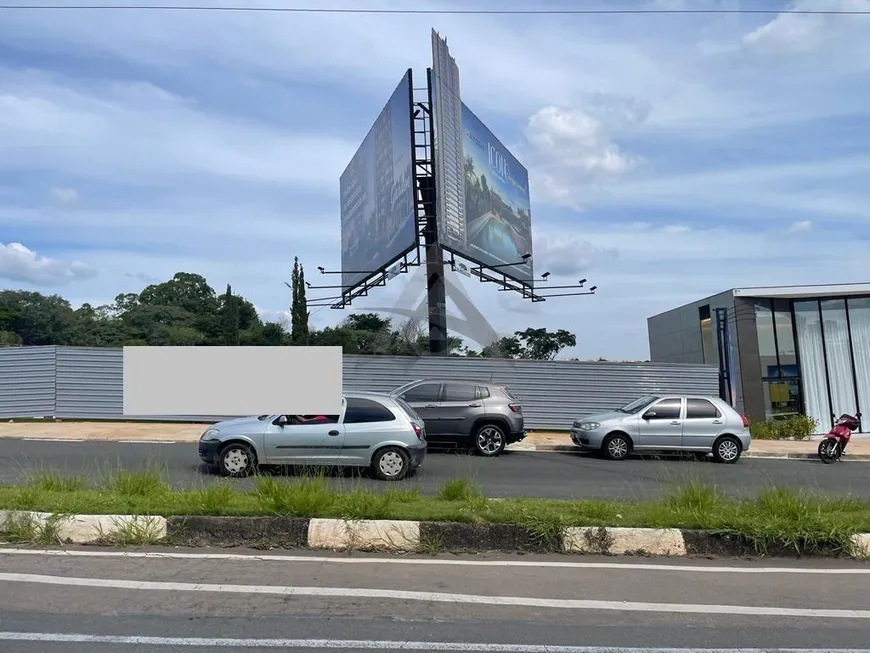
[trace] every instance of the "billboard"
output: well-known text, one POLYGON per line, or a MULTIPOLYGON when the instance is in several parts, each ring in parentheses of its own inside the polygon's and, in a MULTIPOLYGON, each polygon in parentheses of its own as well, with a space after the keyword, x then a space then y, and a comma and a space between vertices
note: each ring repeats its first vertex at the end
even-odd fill
POLYGON ((413 119, 412 115, 413 87, 412 73, 409 68, 340 178, 342 287, 344 292, 391 264, 415 246, 417 237, 416 228, 413 181, 414 175, 413 119))
MULTIPOLYGON (((464 220, 462 240, 449 242, 449 232, 445 234, 444 245, 456 249, 458 254, 463 255, 486 266, 499 266, 520 261, 524 255, 532 253, 532 243, 528 171, 463 102, 462 111, 464 193, 464 220)), ((530 259, 528 264, 501 268, 500 272, 522 282, 531 284, 533 277, 533 267, 530 259)))
MULTIPOLYGON (((430 87, 434 129, 434 156, 438 187, 436 206, 440 242, 444 248, 485 267, 502 266, 521 261, 524 254, 532 254, 531 215, 527 170, 461 100, 458 65, 449 53, 446 41, 432 30, 433 66, 430 87)), ((498 272, 529 286, 533 285, 533 267, 531 259, 526 265, 498 267, 498 272)))

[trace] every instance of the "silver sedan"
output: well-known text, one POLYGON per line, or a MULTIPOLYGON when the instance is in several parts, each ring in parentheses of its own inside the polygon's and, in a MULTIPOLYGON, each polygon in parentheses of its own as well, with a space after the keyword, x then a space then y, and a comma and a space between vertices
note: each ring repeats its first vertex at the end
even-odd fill
POLYGON ((747 418, 718 397, 700 396, 648 395, 610 412, 584 416, 574 421, 571 431, 571 437, 574 444, 583 449, 600 451, 610 460, 622 460, 634 452, 690 452, 704 456, 711 454, 720 463, 734 463, 750 447, 751 441, 747 418))
POLYGON ((198 449, 200 459, 208 465, 216 465, 224 476, 243 477, 254 473, 260 465, 289 465, 368 467, 381 480, 400 480, 423 463, 427 449, 424 421, 401 399, 378 393, 344 393, 340 415, 264 415, 217 422, 201 435, 198 449))

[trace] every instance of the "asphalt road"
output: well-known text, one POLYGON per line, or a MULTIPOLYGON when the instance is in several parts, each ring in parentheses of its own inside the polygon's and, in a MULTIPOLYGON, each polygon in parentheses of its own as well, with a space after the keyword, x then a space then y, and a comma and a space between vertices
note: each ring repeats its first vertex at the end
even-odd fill
POLYGON ((0 649, 7 653, 105 653, 198 650, 220 651, 288 650, 401 650, 505 651, 497 645, 514 645, 509 650, 543 653, 549 647, 635 647, 640 650, 733 648, 870 649, 870 595, 866 592, 870 566, 836 561, 773 563, 730 562, 728 567, 706 561, 640 563, 588 557, 566 561, 565 556, 363 557, 341 555, 263 556, 262 552, 185 550, 161 555, 78 549, 79 557, 8 549, 0 550, 0 649))
MULTIPOLYGON (((430 452, 422 469, 400 485, 418 487, 422 493, 435 493, 441 484, 451 479, 464 478, 478 483, 489 497, 604 498, 642 499, 659 496, 669 487, 691 480, 701 480, 718 486, 734 495, 753 493, 770 485, 791 486, 832 494, 870 497, 866 465, 856 463, 827 466, 816 461, 744 459, 733 465, 675 459, 640 459, 615 462, 580 453, 551 453, 511 452, 495 459, 484 459, 466 454, 430 452)), ((196 487, 220 477, 199 463, 195 444, 161 444, 102 442, 65 443, 2 439, 0 443, 0 484, 21 483, 38 471, 52 470, 71 475, 84 473, 96 483, 102 476, 121 467, 131 469, 150 467, 160 469, 174 487, 196 487)), ((332 482, 346 487, 364 485, 373 489, 383 489, 397 485, 374 480, 364 474, 346 471, 331 473, 332 482)), ((250 487, 251 480, 233 481, 241 488, 250 487)))

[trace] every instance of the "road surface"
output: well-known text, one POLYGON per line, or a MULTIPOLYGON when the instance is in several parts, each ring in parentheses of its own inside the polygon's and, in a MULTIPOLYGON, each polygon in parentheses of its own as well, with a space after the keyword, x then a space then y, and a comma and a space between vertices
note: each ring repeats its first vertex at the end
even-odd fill
MULTIPOLYGON (((464 454, 432 452, 416 475, 399 485, 417 487, 424 493, 435 493, 440 485, 451 479, 464 478, 477 482, 489 497, 606 498, 642 499, 660 496, 669 486, 695 479, 715 484, 734 495, 753 493, 772 484, 797 487, 838 495, 850 493, 856 496, 870 497, 866 465, 856 463, 827 466, 815 461, 744 459, 733 465, 675 459, 608 461, 582 453, 550 453, 510 452, 492 460, 464 454)), ((95 483, 102 476, 121 467, 134 469, 149 466, 161 469, 174 487, 198 487, 219 477, 199 464, 195 443, 163 444, 107 442, 44 442, 13 439, 0 440, 0 484, 20 483, 39 470, 56 470, 68 474, 86 473, 95 483)), ((396 488, 395 484, 381 482, 352 473, 334 473, 332 482, 346 486, 364 485, 374 489, 396 488)), ((236 482, 240 488, 251 487, 248 479, 236 482)))
POLYGON ((169 553, 133 552, 79 548, 66 553, 0 548, 0 649, 7 653, 105 653, 199 650, 253 651, 270 650, 413 650, 498 651, 497 645, 516 645, 511 650, 543 653, 545 646, 672 648, 870 648, 870 566, 852 562, 818 561, 774 563, 688 561, 616 561, 612 558, 545 556, 406 557, 327 555, 264 555, 257 552, 181 549, 169 553))

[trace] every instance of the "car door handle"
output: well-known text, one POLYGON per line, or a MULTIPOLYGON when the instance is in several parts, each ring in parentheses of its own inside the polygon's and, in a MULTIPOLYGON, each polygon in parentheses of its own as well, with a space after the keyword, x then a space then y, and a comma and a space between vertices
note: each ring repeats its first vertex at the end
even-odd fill
POLYGON ((432 409, 437 408, 437 405, 433 405, 429 404, 431 405, 425 405, 424 408, 427 409, 432 409))
POLYGON ((336 436, 340 435, 340 431, 336 430, 330 430, 328 433, 329 436, 336 436))
POLYGON ((473 403, 468 405, 470 406, 468 407, 475 407, 473 408, 481 407, 481 404, 479 403, 473 403))
POLYGON ((720 420, 715 420, 711 423, 716 424, 721 424, 724 423, 720 420))
POLYGON ((681 421, 675 420, 671 422, 671 425, 679 425, 682 423, 680 422, 681 421))

